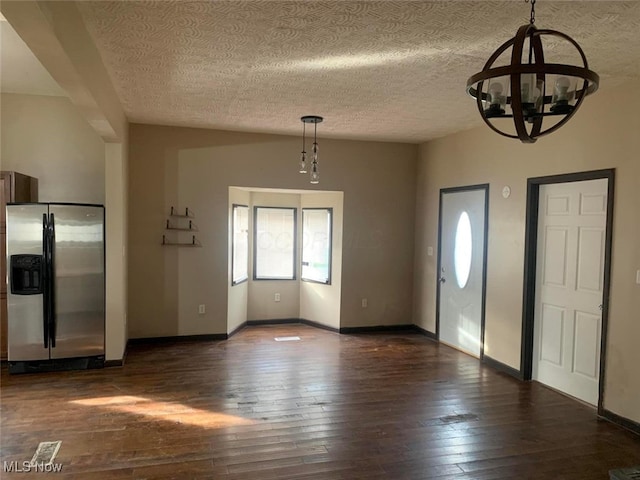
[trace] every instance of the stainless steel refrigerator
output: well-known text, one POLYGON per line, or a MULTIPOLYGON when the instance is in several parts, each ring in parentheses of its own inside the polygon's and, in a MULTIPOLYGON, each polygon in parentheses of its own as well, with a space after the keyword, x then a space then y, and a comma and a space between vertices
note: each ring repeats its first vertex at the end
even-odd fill
POLYGON ((50 203, 32 203, 28 204, 8 204, 6 217, 8 304, 8 350, 9 372, 15 373, 86 368, 98 368, 104 366, 105 341, 105 274, 104 207, 97 205, 50 203))

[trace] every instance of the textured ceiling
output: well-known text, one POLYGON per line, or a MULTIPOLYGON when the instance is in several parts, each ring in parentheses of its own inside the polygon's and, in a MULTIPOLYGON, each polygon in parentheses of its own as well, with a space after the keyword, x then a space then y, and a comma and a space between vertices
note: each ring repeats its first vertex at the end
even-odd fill
MULTIPOLYGON (((481 124, 474 102, 465 93, 466 78, 480 70, 489 55, 529 19, 529 5, 523 1, 324 1, 300 0, 296 1, 161 1, 157 2, 115 1, 78 2, 81 13, 100 51, 130 120, 135 122, 260 132, 301 134, 301 115, 316 114, 326 118, 319 128, 319 136, 418 143, 481 124)), ((640 1, 542 1, 536 3, 537 27, 563 31, 582 45, 592 69, 601 75, 601 89, 632 78, 640 79, 640 1)))

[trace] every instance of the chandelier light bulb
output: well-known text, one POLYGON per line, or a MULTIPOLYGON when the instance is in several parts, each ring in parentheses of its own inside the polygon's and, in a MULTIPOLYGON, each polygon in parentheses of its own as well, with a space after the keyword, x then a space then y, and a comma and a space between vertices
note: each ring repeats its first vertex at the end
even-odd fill
POLYGON ((307 171, 306 152, 302 151, 299 164, 299 173, 303 174, 307 173, 307 171))
POLYGON ((318 164, 315 162, 313 162, 312 165, 310 179, 310 183, 313 184, 318 184, 319 182, 320 177, 319 173, 318 164))
POLYGON ((523 74, 521 77, 521 98, 524 117, 527 122, 532 123, 534 117, 539 111, 541 106, 541 102, 542 82, 537 80, 535 74, 523 74))
POLYGON ((568 114, 574 110, 575 106, 573 105, 574 95, 575 91, 570 91, 571 84, 571 80, 565 76, 557 77, 554 88, 554 92, 552 100, 551 113, 568 114))
POLYGON ((492 82, 489 88, 489 93, 491 97, 491 103, 493 104, 498 103, 499 98, 500 98, 503 91, 503 87, 501 83, 497 82, 492 82))
POLYGON ((489 85, 488 96, 489 96, 488 100, 490 104, 488 108, 485 110, 485 114, 488 118, 497 117, 505 114, 504 108, 506 104, 506 96, 502 95, 504 89, 502 84, 499 82, 494 82, 489 85))
POLYGON ((535 74, 531 74, 527 75, 521 75, 521 97, 523 103, 528 103, 535 104, 536 101, 540 94, 540 89, 537 88, 536 83, 535 74))
POLYGON ((555 92, 558 100, 568 100, 568 90, 570 86, 570 81, 567 77, 561 76, 556 80, 555 87, 555 92))

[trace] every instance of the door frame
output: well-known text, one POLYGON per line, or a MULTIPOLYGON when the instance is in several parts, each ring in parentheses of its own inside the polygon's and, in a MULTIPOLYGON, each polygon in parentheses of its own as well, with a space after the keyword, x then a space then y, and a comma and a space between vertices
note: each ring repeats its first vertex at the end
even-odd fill
POLYGON ((541 185, 575 182, 602 179, 606 179, 608 184, 603 279, 603 293, 600 352, 598 407, 598 413, 602 414, 603 406, 606 355, 608 324, 613 224, 615 177, 615 169, 607 169, 529 178, 527 184, 526 222, 525 227, 525 252, 523 295, 522 330, 521 349, 521 373, 523 380, 532 381, 535 303, 536 291, 536 279, 538 227, 539 191, 541 185))
POLYGON ((484 208, 484 238, 482 268, 481 309, 480 350, 480 355, 479 360, 483 361, 484 355, 485 321, 486 299, 487 267, 488 241, 489 217, 489 191, 490 187, 488 183, 455 187, 441 188, 439 194, 438 236, 436 283, 436 327, 435 338, 440 343, 440 307, 441 285, 440 281, 442 245, 441 239, 442 231, 442 217, 443 195, 445 194, 479 190, 483 190, 485 203, 484 208))

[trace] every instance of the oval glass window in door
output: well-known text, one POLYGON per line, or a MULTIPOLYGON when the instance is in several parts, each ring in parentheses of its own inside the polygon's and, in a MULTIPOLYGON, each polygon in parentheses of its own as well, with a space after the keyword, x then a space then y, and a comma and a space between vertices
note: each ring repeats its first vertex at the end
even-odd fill
POLYGON ((460 288, 464 288, 468 283, 471 268, 472 256, 472 234, 470 218, 467 212, 463 211, 460 215, 457 225, 455 237, 454 256, 455 275, 457 284, 460 288))

